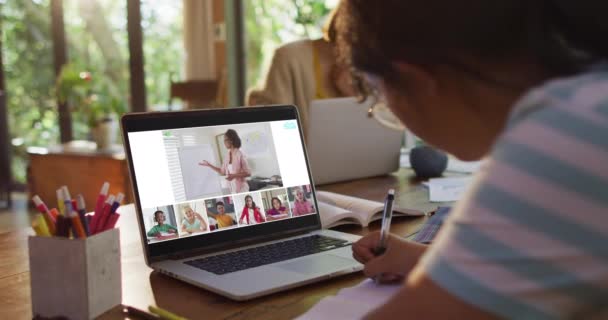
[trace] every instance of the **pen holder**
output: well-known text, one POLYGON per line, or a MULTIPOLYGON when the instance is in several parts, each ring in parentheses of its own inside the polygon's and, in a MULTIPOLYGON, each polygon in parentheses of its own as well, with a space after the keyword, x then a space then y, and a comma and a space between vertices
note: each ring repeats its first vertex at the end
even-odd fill
POLYGON ((118 229, 112 229, 84 239, 71 239, 56 237, 43 237, 33 236, 29 238, 29 252, 32 310, 33 316, 52 317, 62 316, 71 319, 92 319, 120 304, 122 300, 121 280, 120 245, 120 234, 118 229))

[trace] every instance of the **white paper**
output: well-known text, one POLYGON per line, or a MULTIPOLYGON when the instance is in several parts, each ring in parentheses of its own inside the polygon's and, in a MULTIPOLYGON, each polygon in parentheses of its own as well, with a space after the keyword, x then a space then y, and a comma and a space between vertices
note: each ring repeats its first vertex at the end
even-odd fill
POLYGON ((457 177, 453 178, 445 178, 429 179, 429 190, 430 202, 446 202, 457 201, 464 193, 472 180, 472 177, 457 177))
POLYGON ((448 163, 446 171, 460 173, 473 173, 477 171, 478 171, 481 166, 482 161, 477 161, 467 162, 459 160, 453 157, 449 157, 448 163))
POLYGON ((306 313, 298 318, 298 320, 305 320, 330 319, 334 320, 347 319, 359 319, 363 317, 368 313, 385 303, 401 288, 401 284, 379 285, 368 279, 356 286, 343 289, 335 296, 324 298, 306 313))

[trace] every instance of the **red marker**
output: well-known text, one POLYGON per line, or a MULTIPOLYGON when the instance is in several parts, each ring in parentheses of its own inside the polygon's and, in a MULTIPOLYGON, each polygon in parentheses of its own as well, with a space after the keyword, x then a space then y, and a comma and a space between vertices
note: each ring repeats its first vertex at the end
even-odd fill
POLYGON ((110 216, 103 231, 109 230, 114 228, 121 214, 115 213, 111 215, 110 216))
POLYGON ((110 186, 108 182, 105 182, 102 187, 99 194, 95 208, 94 213, 94 214, 91 219, 90 226, 89 224, 90 229, 89 230, 91 235, 95 233, 98 224, 98 220, 100 219, 106 199, 108 193, 109 187, 110 186))
POLYGON ((49 231, 51 235, 55 235, 56 231, 56 218, 48 208, 44 202, 42 201, 38 195, 35 195, 32 199, 38 210, 43 216, 48 227, 49 231))
POLYGON ((95 209, 95 215, 100 214, 101 214, 103 207, 107 197, 110 185, 107 181, 102 186, 97 201, 95 209))
POLYGON ((90 230, 92 234, 96 234, 104 230, 105 224, 107 221, 115 197, 114 195, 110 195, 104 205, 101 213, 99 217, 97 217, 97 213, 94 217, 91 223, 91 230, 90 230))

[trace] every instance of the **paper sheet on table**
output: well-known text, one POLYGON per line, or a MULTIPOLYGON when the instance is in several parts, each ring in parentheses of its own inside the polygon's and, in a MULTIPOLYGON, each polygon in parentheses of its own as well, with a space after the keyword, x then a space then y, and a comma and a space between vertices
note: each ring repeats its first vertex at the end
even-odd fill
POLYGON ((334 320, 347 319, 360 319, 372 310, 388 301, 390 297, 396 293, 402 284, 382 285, 376 285, 373 281, 368 279, 356 286, 343 289, 335 296, 325 298, 318 303, 306 313, 298 318, 298 320, 305 320, 330 319, 334 320))
POLYGON ((430 202, 444 202, 457 201, 464 193, 472 180, 472 177, 456 177, 452 178, 445 178, 429 179, 429 190, 430 202))
POLYGON ((477 161, 467 162, 459 160, 453 157, 450 157, 448 161, 448 165, 447 166, 446 171, 450 172, 465 173, 474 173, 480 169, 482 163, 481 161, 477 161))

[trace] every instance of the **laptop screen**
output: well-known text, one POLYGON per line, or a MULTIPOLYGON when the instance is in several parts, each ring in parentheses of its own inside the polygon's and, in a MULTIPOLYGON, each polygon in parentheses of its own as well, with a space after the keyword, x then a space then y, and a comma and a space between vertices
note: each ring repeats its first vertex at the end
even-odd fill
MULTIPOLYGON (((168 122, 166 128, 153 128, 126 132, 132 173, 135 178, 136 190, 145 240, 150 248, 169 242, 177 243, 185 239, 190 239, 188 247, 192 247, 195 238, 198 245, 204 245, 207 238, 230 240, 241 238, 235 235, 267 235, 268 230, 284 230, 287 225, 297 226, 296 220, 317 214, 317 209, 298 122, 293 111, 293 117, 263 121, 245 122, 238 121, 238 117, 226 118, 230 111, 207 114, 218 119, 213 125, 179 126, 179 118, 168 122), (257 228, 262 234, 251 232, 257 228)), ((205 111, 200 114, 202 125, 205 111)), ((177 251, 183 247, 173 245, 177 251)))

